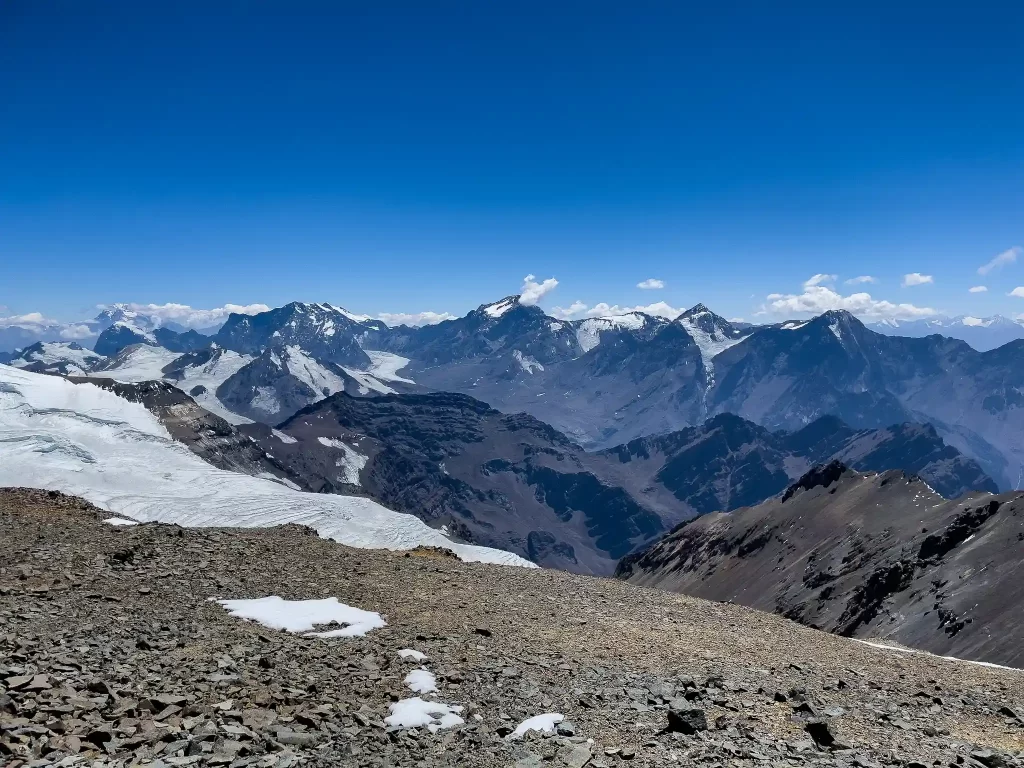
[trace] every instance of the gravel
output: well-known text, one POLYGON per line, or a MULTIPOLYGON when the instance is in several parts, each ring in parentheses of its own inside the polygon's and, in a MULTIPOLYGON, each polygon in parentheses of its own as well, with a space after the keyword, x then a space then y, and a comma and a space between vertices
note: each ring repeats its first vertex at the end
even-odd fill
POLYGON ((607 580, 555 572, 463 563, 436 551, 401 553, 348 549, 295 525, 263 530, 191 529, 152 524, 116 528, 101 521, 109 516, 77 499, 38 491, 2 490, 0 502, 0 763, 9 766, 301 766, 576 766, 912 766, 1021 766, 1024 741, 1022 672, 879 649, 797 625, 777 616, 607 580), (387 623, 363 636, 322 638, 279 631, 231 615, 213 599, 253 599, 275 595, 288 600, 328 599, 383 615, 387 623), (419 696, 457 712, 462 724, 436 729, 387 727, 392 704, 418 696, 403 681, 419 667, 433 674, 438 691, 419 696), (519 723, 546 712, 564 715, 557 729, 508 738, 519 723), (426 660, 398 655, 406 649, 426 654, 426 660))

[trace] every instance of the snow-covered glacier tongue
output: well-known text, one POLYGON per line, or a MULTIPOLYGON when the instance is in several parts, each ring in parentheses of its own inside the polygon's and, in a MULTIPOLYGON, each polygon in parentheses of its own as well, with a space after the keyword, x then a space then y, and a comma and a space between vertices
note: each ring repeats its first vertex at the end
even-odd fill
POLYGON ((183 526, 266 527, 290 523, 310 526, 322 536, 353 547, 403 550, 422 545, 449 548, 463 560, 532 567, 531 563, 510 552, 453 542, 412 515, 395 512, 367 498, 294 491, 276 482, 222 470, 209 465, 173 439, 146 407, 127 401, 92 384, 76 384, 61 378, 0 365, 0 486, 19 486, 55 490, 81 497, 103 509, 137 521, 175 523, 183 526))

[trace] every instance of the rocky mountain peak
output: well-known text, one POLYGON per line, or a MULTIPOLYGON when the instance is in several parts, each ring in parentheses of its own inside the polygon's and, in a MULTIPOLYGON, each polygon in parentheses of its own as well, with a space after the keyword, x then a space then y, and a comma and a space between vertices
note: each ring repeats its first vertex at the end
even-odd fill
POLYGON ((511 295, 503 298, 496 302, 480 305, 475 312, 481 313, 492 319, 496 319, 502 316, 507 312, 517 307, 521 306, 520 295, 511 295))
POLYGON ((783 494, 782 501, 784 502, 790 499, 800 490, 809 490, 816 487, 827 487, 838 481, 842 476, 850 472, 849 468, 839 460, 833 460, 827 464, 814 467, 805 474, 795 483, 789 486, 783 494))

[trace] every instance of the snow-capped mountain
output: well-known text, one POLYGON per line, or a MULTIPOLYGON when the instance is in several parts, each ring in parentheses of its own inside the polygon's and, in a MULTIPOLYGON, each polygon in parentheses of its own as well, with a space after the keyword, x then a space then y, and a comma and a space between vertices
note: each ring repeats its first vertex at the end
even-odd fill
MULTIPOLYGON (((16 351, 38 342, 76 342, 93 349, 100 336, 113 326, 123 326, 141 340, 133 343, 146 343, 146 338, 155 332, 162 333, 165 339, 171 339, 170 334, 186 333, 201 337, 205 335, 194 330, 190 331, 177 323, 164 320, 160 317, 133 309, 127 304, 113 304, 104 308, 92 318, 66 323, 51 321, 36 314, 15 318, 0 318, 0 353, 16 351)), ((126 345, 116 348, 116 343, 104 342, 105 354, 114 354, 126 345)), ((122 338, 127 339, 128 335, 123 332, 122 338)))
POLYGON ((456 543, 413 516, 392 511, 367 498, 300 492, 274 481, 214 468, 172 439, 154 415, 144 407, 90 384, 75 384, 61 378, 0 366, 0 485, 50 489, 82 497, 99 507, 137 521, 158 521, 190 526, 265 527, 290 523, 308 525, 324 536, 351 546, 402 550, 421 545, 446 547, 465 560, 528 566, 532 564, 508 552, 456 543))
MULTIPOLYGON (((116 354, 93 365, 88 374, 134 378, 146 374, 192 389, 202 385, 209 408, 238 422, 253 420, 275 424, 323 398, 342 391, 361 397, 390 392, 448 391, 469 394, 504 412, 526 411, 589 448, 601 449, 635 438, 696 426, 718 413, 735 413, 771 429, 796 429, 826 415, 836 415, 855 428, 878 428, 909 421, 933 423, 943 438, 980 463, 1002 488, 1014 487, 1024 475, 1024 451, 1016 437, 1023 426, 1024 342, 1014 341, 984 353, 943 334, 916 338, 875 333, 847 312, 833 311, 812 319, 741 328, 699 304, 672 321, 637 313, 572 321, 553 318, 512 296, 484 304, 464 316, 426 327, 392 327, 328 304, 295 303, 255 315, 233 314, 213 338, 139 327, 139 319, 111 312, 106 333, 116 354), (233 365, 215 367, 222 379, 210 380, 197 369, 198 383, 190 385, 177 357, 215 349, 233 352, 233 365)), ((1007 324, 959 318, 958 328, 989 330, 1007 324)))
POLYGON ((5 362, 12 366, 35 372, 77 376, 84 375, 103 360, 103 356, 87 349, 75 342, 38 342, 8 357, 5 362))
POLYGON ((978 351, 989 351, 1010 342, 1024 337, 1024 321, 1012 319, 999 315, 981 318, 967 315, 952 317, 938 317, 915 320, 901 320, 891 319, 870 323, 866 326, 877 332, 893 336, 921 337, 937 334, 965 341, 978 351))
POLYGON ((271 349, 280 350, 291 347, 303 350, 305 354, 321 362, 365 368, 371 364, 368 356, 363 352, 359 342, 363 335, 386 327, 383 323, 328 304, 310 304, 294 302, 283 307, 254 315, 232 314, 213 338, 219 346, 245 354, 257 355, 271 349))

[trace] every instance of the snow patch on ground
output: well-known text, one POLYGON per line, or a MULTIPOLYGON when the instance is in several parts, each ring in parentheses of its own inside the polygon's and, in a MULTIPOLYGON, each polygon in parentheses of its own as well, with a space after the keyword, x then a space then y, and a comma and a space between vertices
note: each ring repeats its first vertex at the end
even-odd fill
POLYGON ((276 595, 257 599, 215 600, 232 615, 240 618, 253 620, 269 628, 323 638, 363 636, 372 630, 384 627, 386 623, 379 613, 362 610, 342 603, 335 597, 317 600, 285 600, 276 595), (344 628, 317 632, 310 631, 317 627, 332 623, 343 624, 344 628))
POLYGON ((268 414, 275 414, 280 412, 280 404, 276 396, 275 390, 271 387, 257 387, 255 396, 251 400, 250 404, 253 409, 262 411, 268 414))
POLYGON ((564 716, 559 713, 545 713, 531 717, 519 724, 508 738, 513 739, 520 738, 525 735, 528 731, 537 731, 543 733, 553 733, 558 723, 560 723, 564 720, 564 716))
POLYGON ((84 375, 94 365, 105 358, 101 355, 71 343, 51 342, 42 344, 40 350, 29 353, 26 358, 12 360, 11 365, 17 367, 23 367, 35 363, 41 363, 48 366, 67 364, 69 375, 84 375))
POLYGON ((198 386, 204 387, 206 392, 196 395, 191 395, 199 406, 235 425, 252 422, 251 420, 234 413, 227 409, 216 396, 217 388, 255 358, 229 350, 220 349, 204 364, 182 368, 182 378, 178 381, 168 380, 177 388, 189 394, 198 386))
POLYGON ((501 316, 515 305, 515 298, 508 298, 484 308, 484 312, 491 318, 497 318, 501 316))
POLYGON ((180 357, 182 353, 175 353, 161 347, 140 344, 133 347, 128 347, 111 360, 111 368, 90 372, 90 377, 109 378, 119 382, 130 383, 158 380, 164 380, 163 368, 180 357))
POLYGON ((391 714, 383 720, 390 729, 405 729, 425 727, 431 732, 459 725, 465 722, 457 713, 461 712, 463 708, 434 701, 427 701, 419 697, 400 700, 390 705, 391 714))
POLYGON ((639 313, 630 313, 628 314, 588 319, 581 322, 576 329, 577 341, 584 353, 588 352, 600 344, 600 336, 602 332, 622 328, 630 330, 640 330, 646 326, 646 317, 639 313))
POLYGON ((311 388, 316 394, 317 401, 343 390, 345 386, 344 380, 339 376, 322 365, 308 355, 298 346, 291 345, 286 347, 287 357, 285 363, 288 372, 311 388))
POLYGON ((371 359, 371 368, 366 372, 383 381, 392 381, 412 384, 416 384, 413 380, 400 376, 398 372, 407 366, 411 361, 407 358, 387 352, 364 350, 365 354, 371 359))
POLYGON ((714 357, 729 348, 744 341, 748 337, 733 338, 728 336, 722 331, 717 329, 710 334, 693 321, 693 317, 681 317, 676 321, 684 327, 687 332, 694 340, 700 350, 705 369, 710 373, 713 369, 712 361, 714 357))
POLYGON ((418 662, 423 661, 427 659, 427 655, 420 651, 412 649, 402 649, 397 652, 399 656, 404 659, 411 659, 418 662))
POLYGON ((275 437, 283 443, 288 444, 294 444, 298 442, 295 438, 280 431, 276 429, 272 429, 272 433, 274 437, 275 437))
POLYGON ((436 678, 433 673, 423 668, 419 668, 410 672, 404 679, 404 684, 410 688, 414 692, 422 694, 437 692, 436 682, 436 678))
POLYGON ((414 516, 396 512, 366 498, 295 491, 275 482, 217 469, 171 438, 166 429, 143 405, 127 401, 92 384, 74 384, 64 379, 0 365, 0 486, 19 486, 58 491, 82 497, 104 510, 142 522, 162 522, 195 527, 267 527, 291 523, 310 526, 322 536, 353 547, 404 550, 421 545, 449 548, 464 560, 530 567, 537 566, 512 553, 454 542, 414 516))
POLYGON ((949 656, 941 656, 925 651, 880 643, 856 638, 850 638, 858 642, 876 648, 899 653, 915 654, 924 655, 949 661, 970 664, 984 667, 1016 671, 1024 671, 1017 668, 1009 667, 992 663, 986 662, 967 660, 949 656))
POLYGON ((322 445, 343 451, 343 456, 336 461, 336 466, 342 470, 342 480, 346 483, 354 485, 361 485, 360 476, 362 469, 366 466, 368 458, 340 440, 332 438, 321 437, 317 439, 322 445))
POLYGON ((545 367, 532 357, 527 355, 522 354, 519 350, 514 350, 512 354, 514 358, 522 369, 525 372, 532 375, 535 369, 543 372, 545 367))
POLYGON ((121 518, 113 517, 102 520, 102 522, 113 526, 121 527, 139 525, 138 521, 121 518))

